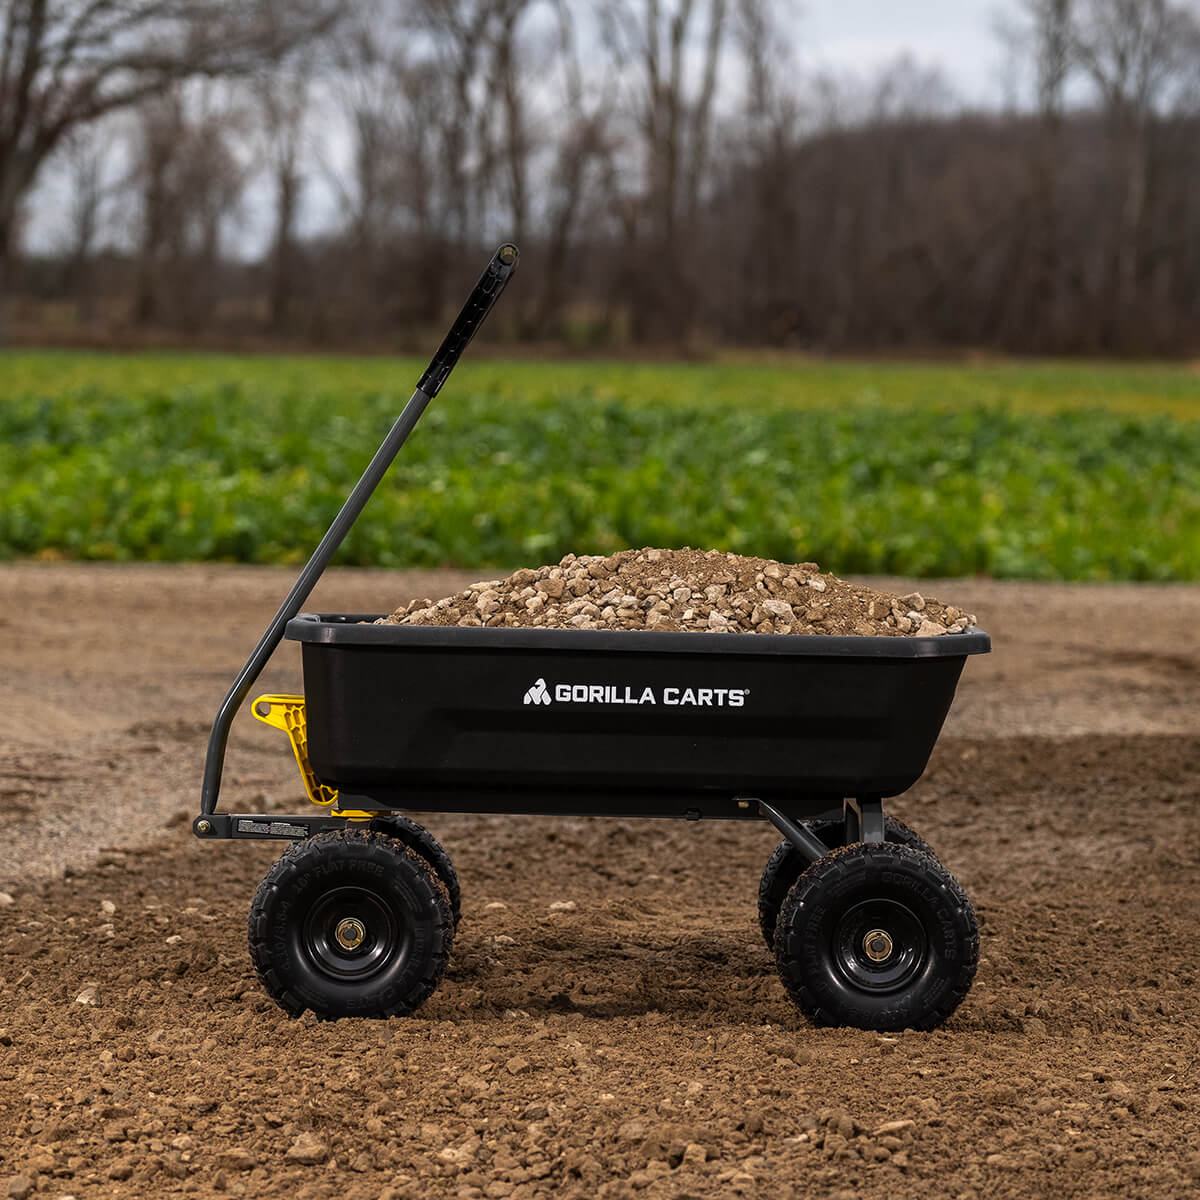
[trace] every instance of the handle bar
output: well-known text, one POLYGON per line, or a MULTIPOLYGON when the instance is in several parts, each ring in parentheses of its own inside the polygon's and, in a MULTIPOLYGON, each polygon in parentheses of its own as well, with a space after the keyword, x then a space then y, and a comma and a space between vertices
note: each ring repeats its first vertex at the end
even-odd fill
POLYGON ((283 636, 287 624, 299 611, 426 408, 441 389, 464 350, 500 296, 517 265, 520 253, 515 245, 506 242, 498 248, 420 380, 414 392, 300 574, 228 692, 217 713, 208 741, 199 820, 215 812, 221 784, 226 746, 234 717, 283 636))
POLYGON ((504 243, 498 248, 419 382, 417 387, 431 399, 436 396, 458 360, 498 298, 516 266, 519 256, 518 248, 511 243, 504 243))

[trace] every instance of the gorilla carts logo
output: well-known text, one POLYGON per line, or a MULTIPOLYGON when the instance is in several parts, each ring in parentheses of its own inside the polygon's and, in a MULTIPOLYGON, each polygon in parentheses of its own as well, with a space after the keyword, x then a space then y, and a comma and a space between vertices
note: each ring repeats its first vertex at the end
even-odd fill
POLYGON ((695 707, 723 707, 739 708, 745 705, 750 688, 700 688, 667 686, 658 691, 650 686, 637 687, 632 685, 558 683, 551 689, 542 677, 524 692, 523 704, 528 705, 549 705, 553 702, 564 704, 653 705, 695 707))

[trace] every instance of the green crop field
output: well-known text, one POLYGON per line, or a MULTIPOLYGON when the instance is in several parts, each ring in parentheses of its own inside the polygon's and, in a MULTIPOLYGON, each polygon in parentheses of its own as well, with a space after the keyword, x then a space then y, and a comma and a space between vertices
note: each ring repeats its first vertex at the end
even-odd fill
MULTIPOLYGON (((477 359, 463 364, 428 413, 343 548, 339 561, 356 564, 509 566, 634 545, 696 545, 819 563, 837 571, 1082 579, 1198 579, 1200 572, 1200 375, 1193 367, 1039 363, 928 365, 810 363, 624 364, 477 359)), ((411 360, 9 352, 0 357, 0 555, 91 560, 219 560, 296 563, 306 558, 405 400, 423 364, 411 360)))

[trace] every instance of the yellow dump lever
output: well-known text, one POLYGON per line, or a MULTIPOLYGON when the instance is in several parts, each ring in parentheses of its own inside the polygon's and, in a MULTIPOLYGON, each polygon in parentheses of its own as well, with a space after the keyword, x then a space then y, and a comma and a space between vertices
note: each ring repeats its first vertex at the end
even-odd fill
POLYGON ((336 790, 321 783, 317 778, 309 762, 307 752, 305 697, 289 695, 262 695, 252 702, 252 714, 259 720, 286 733, 289 738, 310 800, 316 805, 327 807, 335 805, 338 794, 336 790))

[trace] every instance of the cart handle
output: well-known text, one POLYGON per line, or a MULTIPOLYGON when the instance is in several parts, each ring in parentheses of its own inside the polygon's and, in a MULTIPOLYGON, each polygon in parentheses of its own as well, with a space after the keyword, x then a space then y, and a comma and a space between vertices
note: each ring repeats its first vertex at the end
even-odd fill
POLYGON ((497 249, 420 380, 415 391, 313 553, 228 692, 217 713, 208 743, 201 801, 201 813, 192 826, 199 835, 208 831, 199 827, 215 811, 219 795, 227 741, 234 717, 283 636, 287 624, 299 611, 426 408, 440 390, 465 349, 500 296, 517 265, 520 253, 515 245, 506 242, 497 249))

